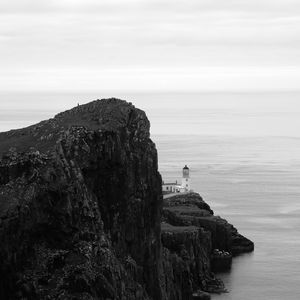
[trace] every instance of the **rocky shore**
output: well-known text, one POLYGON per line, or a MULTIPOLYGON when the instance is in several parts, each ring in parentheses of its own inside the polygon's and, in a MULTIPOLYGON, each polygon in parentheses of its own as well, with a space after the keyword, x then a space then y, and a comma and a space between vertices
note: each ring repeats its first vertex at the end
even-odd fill
MULTIPOLYGON (((182 272, 186 274, 186 282, 191 284, 191 290, 199 289, 206 292, 213 293, 219 293, 226 292, 226 289, 221 281, 215 278, 214 272, 225 271, 231 269, 232 256, 241 253, 249 252, 254 250, 254 245, 250 240, 239 234, 236 228, 224 219, 214 215, 208 204, 204 202, 200 195, 196 193, 187 193, 185 194, 176 194, 171 197, 166 198, 163 202, 162 219, 162 244, 178 260, 182 260, 182 272)), ((181 287, 181 290, 185 290, 189 287, 181 287)), ((176 263, 175 268, 175 272, 178 264, 176 263)), ((171 290, 175 290, 174 286, 171 290)), ((175 278, 172 278, 173 283, 175 278)))
POLYGON ((149 133, 150 124, 144 112, 124 101, 115 98, 94 101, 59 114, 51 119, 23 129, 0 133, 0 299, 7 299, 156 299, 172 300, 191 299, 209 299, 209 292, 225 292, 224 284, 211 272, 229 268, 232 256, 253 250, 253 243, 238 233, 236 229, 222 218, 214 216, 213 212, 198 194, 179 195, 168 199, 162 197, 161 180, 157 165, 157 152, 149 133))

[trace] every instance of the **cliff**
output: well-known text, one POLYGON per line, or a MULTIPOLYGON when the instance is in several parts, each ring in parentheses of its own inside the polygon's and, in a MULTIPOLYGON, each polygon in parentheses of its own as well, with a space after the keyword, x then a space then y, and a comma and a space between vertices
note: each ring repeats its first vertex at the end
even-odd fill
MULTIPOLYGON (((190 280, 193 284, 193 291, 197 287, 209 292, 221 292, 226 290, 221 282, 215 279, 211 272, 225 271, 231 268, 232 257, 242 253, 250 252, 254 250, 254 243, 240 234, 235 227, 219 216, 215 216, 208 204, 204 202, 200 195, 196 193, 188 193, 186 194, 180 194, 164 199, 162 217, 163 222, 162 231, 162 245, 174 253, 178 255, 180 247, 185 244, 186 233, 184 238, 181 238, 179 232, 190 230, 196 231, 199 236, 196 240, 199 243, 193 243, 193 247, 198 246, 201 250, 189 254, 185 256, 185 261, 192 263, 199 261, 196 270, 199 272, 189 272, 190 280)), ((185 248, 191 249, 189 246, 185 248)))
MULTIPOLYGON (((172 203, 164 203, 162 226, 161 221, 162 204, 161 178, 158 172, 156 147, 149 137, 150 125, 145 113, 125 101, 114 99, 104 99, 82 105, 60 114, 51 119, 23 129, 0 133, 0 263, 0 299, 183 299, 205 299, 209 296, 198 289, 210 291, 223 287, 211 272, 211 260, 212 250, 217 247, 233 253, 244 251, 248 244, 231 226, 214 218, 208 204, 190 199, 190 205, 196 205, 204 216, 191 216, 177 211, 172 203)), ((179 198, 177 205, 182 208, 179 198)))

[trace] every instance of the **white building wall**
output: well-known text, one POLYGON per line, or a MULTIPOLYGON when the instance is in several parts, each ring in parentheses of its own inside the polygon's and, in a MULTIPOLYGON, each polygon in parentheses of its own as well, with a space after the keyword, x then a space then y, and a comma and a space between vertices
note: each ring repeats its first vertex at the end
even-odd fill
POLYGON ((175 192, 176 185, 174 184, 163 184, 162 187, 162 191, 167 192, 175 192))
POLYGON ((182 184, 180 185, 184 188, 185 188, 186 191, 190 191, 191 189, 191 179, 186 177, 184 178, 183 176, 182 180, 182 184))
POLYGON ((176 180, 176 183, 163 183, 162 187, 162 191, 164 192, 179 193, 189 192, 192 191, 191 186, 191 180, 189 172, 190 171, 188 167, 186 166, 185 166, 182 171, 182 174, 181 185, 178 185, 176 180))

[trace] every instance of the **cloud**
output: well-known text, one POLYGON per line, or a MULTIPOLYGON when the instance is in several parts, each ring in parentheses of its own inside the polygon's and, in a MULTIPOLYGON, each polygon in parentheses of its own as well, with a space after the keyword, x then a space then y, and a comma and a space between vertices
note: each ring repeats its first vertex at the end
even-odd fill
MULTIPOLYGON (((175 69, 185 74, 192 69, 210 68, 215 71, 220 69, 248 70, 252 67, 270 68, 291 77, 297 73, 282 71, 291 66, 300 67, 300 14, 298 1, 288 0, 276 0, 272 1, 262 0, 231 0, 227 1, 215 0, 189 1, 101 0, 54 0, 50 1, 32 0, 11 0, 0 3, 0 74, 2 78, 0 89, 13 88, 13 81, 24 82, 30 86, 38 83, 42 86, 55 88, 55 76, 47 76, 47 69, 56 70, 57 74, 63 74, 59 80, 69 85, 68 77, 80 79, 90 88, 89 84, 84 77, 97 71, 101 71, 100 79, 105 81, 110 86, 117 85, 123 87, 122 79, 108 83, 103 72, 120 68, 122 76, 132 78, 139 86, 148 85, 144 81, 155 80, 155 76, 165 82, 175 69), (145 77, 132 75, 132 69, 144 70, 145 77), (147 73, 148 69, 155 69, 155 75, 147 73), (35 77, 38 72, 43 75, 39 78, 35 77), (90 70, 90 73, 82 70, 90 70)), ((197 78, 203 81, 203 76, 193 72, 193 85, 197 88, 197 78)), ((292 86, 285 79, 281 85, 292 86)), ((250 76, 247 80, 255 82, 255 78, 250 76)), ((190 83, 186 80, 186 88, 191 88, 190 83)), ((224 74, 224 82, 230 85, 224 74)), ((267 75, 272 77, 272 73, 264 71, 267 75)))
POLYGON ((132 11, 149 12, 153 11, 158 12, 160 11, 166 14, 174 13, 178 14, 221 11, 250 12, 254 12, 262 14, 279 13, 282 15, 283 13, 296 14, 300 12, 300 2, 296 0, 229 0, 225 1, 221 0, 191 0, 187 1, 181 0, 154 0, 150 1, 146 0, 95 0, 53 0, 49 1, 41 0, 11 0, 5 2, 3 0, 0 4, 0 13, 38 13, 61 12, 100 13, 132 11))

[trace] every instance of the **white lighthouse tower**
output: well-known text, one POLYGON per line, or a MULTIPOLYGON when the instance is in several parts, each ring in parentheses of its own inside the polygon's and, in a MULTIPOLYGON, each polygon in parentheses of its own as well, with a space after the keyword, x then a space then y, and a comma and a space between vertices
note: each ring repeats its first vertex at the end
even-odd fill
POLYGON ((191 181, 189 171, 189 169, 186 164, 184 168, 183 167, 182 182, 182 188, 184 188, 187 192, 191 190, 191 181))

